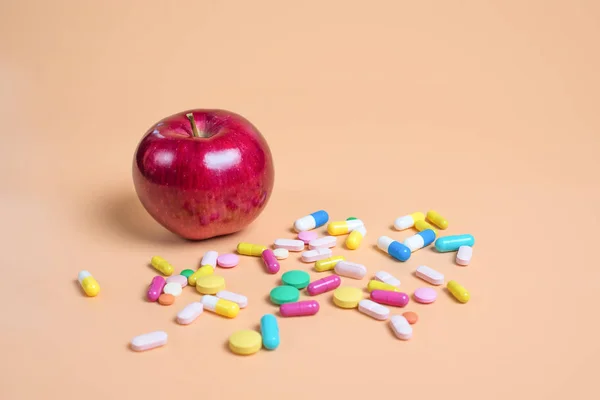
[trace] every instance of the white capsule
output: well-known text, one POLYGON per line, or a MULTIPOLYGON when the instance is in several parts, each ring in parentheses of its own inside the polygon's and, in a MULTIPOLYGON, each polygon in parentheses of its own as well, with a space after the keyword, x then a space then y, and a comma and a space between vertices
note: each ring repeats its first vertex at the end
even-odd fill
POLYGON ((364 299, 359 302, 358 306, 358 310, 362 313, 371 317, 378 320, 385 320, 389 318, 390 310, 386 307, 371 300, 367 299, 364 299))
POLYGON ((137 336, 132 339, 130 343, 132 350, 137 351, 144 351, 148 350, 165 345, 167 342, 168 336, 166 332, 162 331, 153 332, 137 336))
POLYGON ((288 258, 289 254, 289 252, 287 249, 281 248, 277 248, 273 250, 274 257, 275 256, 278 260, 282 260, 288 258))
POLYGON ((367 268, 363 265, 346 261, 339 261, 334 268, 334 272, 338 275, 348 277, 354 279, 363 279, 367 272, 367 268))
POLYGON ((470 246, 460 246, 457 253, 456 258, 456 262, 458 265, 465 266, 469 265, 470 261, 472 257, 472 247, 470 246))
POLYGON ((217 264, 218 252, 216 251, 210 250, 212 251, 207 251, 203 256, 201 260, 200 266, 210 265, 214 268, 215 268, 217 264))
POLYGON ((397 230, 404 230, 410 228, 414 226, 417 220, 423 220, 426 216, 421 212, 416 212, 411 214, 397 218, 394 223, 394 228, 397 230))
POLYGON ((276 249, 281 248, 285 249, 289 251, 303 251, 305 248, 305 244, 302 240, 288 239, 276 239, 274 243, 276 249))
POLYGON ((168 294, 170 294, 176 297, 180 296, 182 293, 182 289, 183 291, 181 284, 176 282, 170 282, 165 285, 163 289, 163 293, 168 294))
POLYGON ((330 249, 326 248, 321 248, 317 249, 305 251, 301 255, 303 263, 304 262, 312 262, 331 257, 332 256, 332 252, 330 249))
POLYGON ((444 283, 445 278, 443 274, 427 266, 421 265, 416 270, 416 276, 425 281, 433 285, 440 285, 444 283))
POLYGON ((387 272, 385 271, 378 271, 375 275, 375 279, 384 283, 392 285, 397 287, 401 284, 400 280, 396 278, 387 272))
POLYGON ((424 247, 424 242, 425 244, 423 237, 420 235, 416 234, 405 239, 403 243, 406 246, 413 252, 424 247))
POLYGON ((326 248, 330 248, 335 247, 337 239, 333 236, 326 236, 320 238, 314 239, 309 242, 309 249, 326 248))
POLYGON ((189 304, 177 314, 177 318, 176 319, 179 324, 186 325, 192 323, 203 311, 203 304, 199 302, 194 302, 189 304))
POLYGON ((390 320, 390 325, 392 330, 397 338, 403 340, 409 340, 412 336, 412 332, 413 330, 411 326, 404 316, 398 315, 393 315, 390 320))
POLYGON ((244 308, 248 305, 248 301, 247 297, 239 294, 224 290, 217 292, 216 297, 236 303, 240 308, 244 308))

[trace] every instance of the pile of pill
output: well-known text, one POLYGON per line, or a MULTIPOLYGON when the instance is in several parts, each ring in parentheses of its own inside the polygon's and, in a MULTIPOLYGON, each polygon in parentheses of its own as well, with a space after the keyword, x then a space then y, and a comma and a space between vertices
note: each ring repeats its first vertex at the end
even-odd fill
MULTIPOLYGON (((284 318, 316 315, 320 309, 319 296, 331 293, 333 304, 342 309, 354 309, 378 321, 389 321, 389 327, 398 339, 410 340, 413 333, 412 325, 418 321, 418 315, 411 311, 393 315, 391 307, 404 308, 409 304, 411 297, 400 289, 401 281, 387 271, 377 271, 365 285, 370 298, 366 298, 360 288, 342 285, 344 279, 363 280, 368 274, 366 266, 333 254, 339 236, 346 235, 344 242, 346 249, 357 250, 367 234, 363 221, 353 217, 340 221, 329 222, 329 214, 323 209, 295 221, 296 238, 279 238, 274 240, 272 249, 264 245, 242 242, 237 245, 236 253, 220 254, 214 250, 207 251, 201 259, 200 266, 196 271, 187 269, 174 276, 174 266, 162 258, 154 255, 149 263, 160 273, 151 280, 146 294, 147 300, 165 306, 172 305, 186 286, 195 287, 202 298, 183 307, 176 315, 176 323, 183 325, 190 325, 206 310, 226 318, 235 318, 241 310, 248 306, 248 298, 242 294, 226 290, 225 278, 215 273, 216 267, 233 268, 239 264, 240 256, 261 257, 267 274, 276 274, 281 270, 280 261, 289 257, 289 252, 298 252, 303 263, 312 265, 315 272, 333 272, 311 283, 309 274, 303 269, 289 270, 281 275, 281 285, 274 287, 269 294, 270 301, 279 307, 279 315, 284 318), (299 301, 301 289, 315 299, 299 301), (325 225, 327 235, 321 236, 314 230, 325 225)), ((379 236, 376 246, 397 261, 406 262, 414 252, 433 244, 438 253, 456 252, 456 265, 469 266, 473 253, 474 237, 469 234, 438 237, 438 230, 448 229, 448 221, 435 211, 425 213, 417 212, 397 218, 394 222, 394 230, 401 231, 413 228, 418 232, 400 242, 388 236, 379 236)), ((272 314, 264 314, 260 320, 260 332, 248 329, 235 332, 229 336, 229 348, 233 353, 243 355, 254 354, 263 348, 273 350, 279 347, 280 339, 277 318, 272 314)), ((166 345, 167 332, 155 331, 135 337, 129 342, 134 351, 143 351, 166 345)), ((416 268, 415 276, 434 287, 445 284, 445 275, 429 266, 421 265, 416 268)), ((86 296, 96 297, 101 287, 88 271, 80 271, 78 279, 86 296)), ((428 285, 415 289, 411 299, 422 304, 431 304, 437 300, 437 291, 428 285)), ((449 293, 462 304, 470 300, 470 293, 456 281, 450 279, 446 284, 449 293)))

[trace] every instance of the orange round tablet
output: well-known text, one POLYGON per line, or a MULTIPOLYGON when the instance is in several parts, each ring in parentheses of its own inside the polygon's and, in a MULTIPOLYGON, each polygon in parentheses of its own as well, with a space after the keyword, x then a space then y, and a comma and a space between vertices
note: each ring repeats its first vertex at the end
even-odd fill
POLYGON ((164 293, 160 295, 158 299, 159 304, 164 305, 171 305, 174 303, 175 299, 175 297, 171 294, 166 294, 164 293))
MULTIPOLYGON (((410 311, 402 314, 410 324, 415 324, 418 320, 418 315, 414 312, 410 312, 410 311)), ((160 299, 159 300, 160 302, 160 299)))

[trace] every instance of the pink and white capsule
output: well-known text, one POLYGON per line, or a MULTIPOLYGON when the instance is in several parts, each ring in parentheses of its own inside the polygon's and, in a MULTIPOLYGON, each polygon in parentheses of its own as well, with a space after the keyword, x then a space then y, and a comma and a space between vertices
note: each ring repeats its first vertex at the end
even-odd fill
POLYGON ((363 279, 367 272, 367 270, 365 266, 361 264, 345 261, 340 261, 335 265, 334 272, 338 275, 355 279, 363 279))
POLYGON ((323 259, 328 258, 332 256, 332 252, 330 249, 326 248, 320 248, 318 249, 304 251, 301 256, 303 262, 314 262, 323 259))
POLYGON ((335 247, 337 239, 333 236, 327 236, 319 238, 310 241, 309 244, 309 249, 326 248, 330 248, 335 247))
POLYGON ((416 276, 421 279, 433 285, 440 285, 444 283, 445 278, 443 274, 427 266, 421 265, 416 270, 416 276))
POLYGON ((456 258, 456 262, 458 265, 465 266, 469 265, 470 261, 472 257, 472 247, 470 246, 460 246, 457 253, 456 258))
POLYGON ((377 280, 390 285, 394 286, 399 287, 401 283, 400 280, 393 276, 389 273, 385 271, 379 271, 375 274, 374 278, 377 280))
POLYGON ((274 243, 276 249, 277 248, 281 248, 286 249, 289 251, 303 251, 305 248, 305 244, 302 240, 288 239, 276 239, 274 243))
POLYGON ((204 308, 202 303, 198 302, 194 302, 189 304, 183 309, 178 313, 176 319, 178 323, 182 325, 186 325, 190 324, 202 314, 204 308))
POLYGON ((244 308, 248 305, 248 301, 247 297, 236 293, 224 290, 217 292, 216 297, 236 303, 241 308, 239 309, 244 308))
POLYGON ((393 315, 390 320, 390 325, 393 332, 398 339, 405 340, 409 340, 412 336, 413 329, 405 317, 400 315, 393 315))
POLYGON ((388 308, 368 299, 362 299, 358 304, 358 310, 362 313, 371 317, 378 320, 385 320, 389 318, 390 312, 388 308))

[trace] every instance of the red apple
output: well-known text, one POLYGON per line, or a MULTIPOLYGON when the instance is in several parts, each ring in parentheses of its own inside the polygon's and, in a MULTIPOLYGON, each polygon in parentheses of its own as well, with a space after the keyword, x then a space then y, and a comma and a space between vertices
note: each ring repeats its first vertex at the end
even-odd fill
POLYGON ((268 202, 274 183, 274 170, 272 156, 267 143, 256 127, 242 116, 225 110, 207 109, 197 109, 182 112, 163 119, 152 126, 143 137, 137 147, 133 162, 133 180, 138 197, 145 208, 154 219, 171 232, 188 239, 199 240, 232 233, 242 230, 258 217, 268 202))

